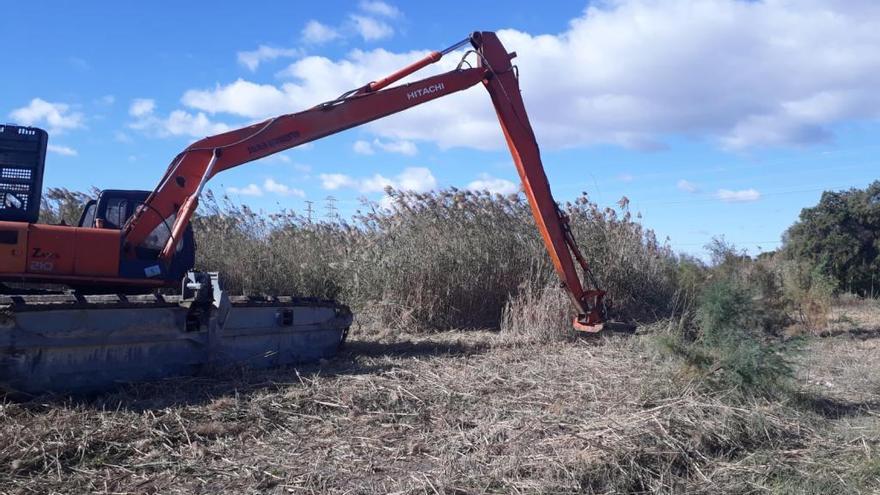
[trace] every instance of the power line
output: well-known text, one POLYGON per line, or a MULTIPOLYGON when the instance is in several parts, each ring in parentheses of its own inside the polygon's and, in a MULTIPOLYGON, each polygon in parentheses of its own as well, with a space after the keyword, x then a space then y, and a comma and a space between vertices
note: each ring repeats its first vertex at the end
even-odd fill
POLYGON ((306 200, 305 202, 307 206, 306 207, 307 220, 310 224, 312 222, 313 214, 313 201, 309 200, 306 200))
MULTIPOLYGON (((725 201, 715 196, 711 197, 707 197, 684 200, 672 201, 663 201, 651 200, 643 201, 632 199, 632 203, 637 206, 644 204, 668 205, 700 203, 725 201)), ((759 193, 759 199, 769 196, 796 194, 810 192, 821 192, 833 190, 845 189, 850 186, 828 186, 817 188, 777 191, 773 191, 765 193, 759 193)), ((730 203, 743 202, 746 201, 726 201, 730 203)))
MULTIPOLYGON (((811 159, 791 158, 763 161, 756 161, 741 163, 722 162, 715 166, 695 168, 691 167, 673 171, 648 173, 635 175, 637 179, 654 179, 666 177, 680 177, 684 175, 701 175, 735 171, 760 167, 792 166, 810 160, 839 160, 842 156, 851 155, 860 151, 880 148, 880 146, 864 146, 849 148, 820 155, 813 155, 811 159)), ((876 166, 876 159, 871 158, 870 162, 853 165, 836 166, 832 164, 825 164, 807 168, 799 167, 798 172, 811 172, 829 170, 855 169, 864 167, 869 169, 876 166)), ((781 174, 763 174, 755 176, 749 175, 749 179, 775 176, 781 174)), ((607 183, 618 182, 614 179, 609 179, 600 182, 607 183)), ((578 188, 590 185, 586 182, 578 184, 578 188)))
POLYGON ((339 217, 338 213, 338 209, 335 204, 338 199, 331 195, 330 195, 325 198, 325 202, 326 217, 330 220, 337 220, 339 217))
MULTIPOLYGON (((752 244, 756 245, 765 244, 782 244, 782 240, 768 241, 737 241, 737 245, 752 244)), ((712 241, 701 242, 685 243, 679 243, 674 241, 670 241, 670 244, 676 246, 704 246, 712 241)))

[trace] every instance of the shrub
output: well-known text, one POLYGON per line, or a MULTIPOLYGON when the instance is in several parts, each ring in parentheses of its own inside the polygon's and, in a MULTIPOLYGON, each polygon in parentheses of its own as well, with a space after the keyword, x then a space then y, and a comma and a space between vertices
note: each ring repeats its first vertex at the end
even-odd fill
POLYGON ((827 329, 836 285, 834 281, 825 271, 818 267, 811 267, 805 262, 786 260, 780 264, 780 269, 785 300, 791 309, 797 321, 808 331, 814 333, 827 329))
POLYGON ((683 335, 667 336, 660 339, 663 346, 674 355, 682 359, 687 367, 706 378, 706 383, 720 387, 732 387, 748 393, 771 394, 784 387, 794 373, 786 354, 793 349, 793 343, 786 344, 767 337, 763 327, 762 316, 750 289, 731 279, 723 279, 711 283, 705 290, 700 298, 695 320, 697 327, 695 340, 687 340, 683 335))
POLYGON ((748 292, 751 300, 751 312, 755 319, 756 328, 770 335, 779 335, 781 331, 790 321, 789 310, 783 297, 783 291, 780 278, 774 266, 765 258, 754 260, 743 251, 738 250, 735 246, 721 238, 715 238, 706 248, 709 252, 713 262, 709 278, 714 281, 727 281, 748 292))

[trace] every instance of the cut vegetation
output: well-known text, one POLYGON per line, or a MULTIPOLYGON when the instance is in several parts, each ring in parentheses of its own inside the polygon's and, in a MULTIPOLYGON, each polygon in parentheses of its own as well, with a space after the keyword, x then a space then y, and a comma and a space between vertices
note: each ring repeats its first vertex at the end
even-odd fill
POLYGON ((755 493, 867 493, 880 488, 880 371, 875 365, 880 339, 859 340, 844 336, 812 342, 797 363, 796 393, 771 399, 725 390, 712 391, 655 350, 654 336, 532 345, 500 343, 495 333, 449 332, 424 337, 408 337, 392 343, 356 338, 342 356, 319 366, 277 372, 172 381, 126 389, 116 394, 89 400, 4 404, 0 410, 0 471, 3 491, 30 493, 66 492, 247 493, 571 493, 645 492, 755 493))

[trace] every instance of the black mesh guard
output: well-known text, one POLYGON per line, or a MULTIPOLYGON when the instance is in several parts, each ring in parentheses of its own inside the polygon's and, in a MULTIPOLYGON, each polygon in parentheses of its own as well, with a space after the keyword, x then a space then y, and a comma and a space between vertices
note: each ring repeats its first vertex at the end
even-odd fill
POLYGON ((12 125, 0 125, 0 221, 10 221, 36 223, 39 215, 44 166, 48 137, 47 133, 42 129, 12 125))

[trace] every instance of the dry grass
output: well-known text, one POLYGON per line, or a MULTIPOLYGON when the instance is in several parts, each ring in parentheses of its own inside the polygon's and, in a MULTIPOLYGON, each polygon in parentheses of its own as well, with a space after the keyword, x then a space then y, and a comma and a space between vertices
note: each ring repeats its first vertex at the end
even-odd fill
POLYGON ((510 300, 505 308, 502 318, 499 339, 506 343, 537 344, 570 340, 575 337, 572 327, 573 316, 571 302, 565 290, 560 287, 545 286, 536 286, 527 284, 521 290, 518 295, 510 300))
POLYGON ((880 334, 880 299, 864 299, 851 296, 846 296, 838 299, 830 311, 828 326, 824 330, 828 333, 837 334, 842 332, 867 334, 874 333, 880 334))
POLYGON ((817 342, 802 362, 803 397, 785 404, 723 394, 703 394, 653 351, 649 337, 551 343, 540 346, 505 345, 494 333, 452 332, 388 343, 356 339, 344 355, 318 366, 213 379, 173 380, 84 401, 45 400, 0 406, 0 492, 21 493, 79 492, 118 493, 522 493, 695 492, 860 493, 880 488, 880 405, 880 371, 872 364, 880 350, 880 341, 837 338, 817 342))

